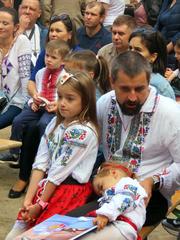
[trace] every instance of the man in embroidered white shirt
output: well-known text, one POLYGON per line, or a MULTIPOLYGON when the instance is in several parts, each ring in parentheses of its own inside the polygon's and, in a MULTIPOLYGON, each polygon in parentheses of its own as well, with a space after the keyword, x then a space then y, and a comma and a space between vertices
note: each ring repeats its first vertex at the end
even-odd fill
MULTIPOLYGON (((97 107, 98 118, 101 129, 101 134, 103 153, 106 160, 111 159, 118 161, 128 162, 130 166, 137 175, 142 185, 148 194, 148 198, 146 202, 147 206, 147 212, 145 226, 153 225, 159 222, 165 217, 168 207, 168 201, 173 193, 180 188, 180 108, 176 102, 158 94, 155 88, 149 86, 149 82, 151 70, 149 63, 141 56, 137 53, 128 51, 121 54, 113 61, 111 74, 112 80, 112 86, 114 90, 104 95, 98 100, 97 107)), ((113 225, 112 227, 111 237, 113 233, 113 225)))

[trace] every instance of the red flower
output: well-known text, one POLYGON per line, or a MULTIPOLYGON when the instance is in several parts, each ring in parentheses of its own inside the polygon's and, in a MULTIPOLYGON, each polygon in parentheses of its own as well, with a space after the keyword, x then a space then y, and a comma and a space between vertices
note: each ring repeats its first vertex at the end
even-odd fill
POLYGON ((137 164, 137 160, 133 159, 129 162, 133 165, 136 165, 137 164))
POLYGON ((142 126, 140 129, 140 134, 143 134, 143 136, 145 131, 143 127, 142 126))

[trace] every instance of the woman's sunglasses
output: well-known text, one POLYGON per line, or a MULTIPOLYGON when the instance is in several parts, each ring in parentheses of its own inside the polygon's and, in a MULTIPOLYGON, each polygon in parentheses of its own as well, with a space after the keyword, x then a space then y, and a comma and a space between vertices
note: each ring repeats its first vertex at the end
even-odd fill
POLYGON ((60 15, 53 15, 50 20, 50 23, 53 23, 57 21, 62 21, 67 27, 70 32, 73 28, 73 26, 70 16, 67 14, 62 14, 60 15))

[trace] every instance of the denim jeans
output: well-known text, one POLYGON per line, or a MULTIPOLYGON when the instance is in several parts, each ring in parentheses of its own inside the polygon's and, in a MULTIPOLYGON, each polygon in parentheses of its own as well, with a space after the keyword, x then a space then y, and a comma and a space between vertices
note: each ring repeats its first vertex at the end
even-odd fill
MULTIPOLYGON (((13 121, 12 126, 10 140, 22 141, 24 145, 24 134, 27 134, 28 131, 33 131, 36 127, 36 131, 38 131, 38 135, 41 137, 44 133, 45 129, 48 124, 52 119, 55 115, 54 113, 49 113, 44 110, 45 109, 40 109, 39 111, 35 112, 27 105, 26 104, 24 108, 22 111, 13 121), (32 126, 32 130, 31 128, 32 126)), ((19 149, 15 148, 10 150, 11 154, 17 154, 19 153, 19 149)), ((31 135, 31 133, 28 133, 28 135, 31 135)))
POLYGON ((16 106, 10 105, 10 106, 7 110, 7 111, 2 114, 0 114, 0 129, 2 129, 6 127, 11 125, 13 121, 13 119, 23 110, 21 109, 20 108, 16 106))

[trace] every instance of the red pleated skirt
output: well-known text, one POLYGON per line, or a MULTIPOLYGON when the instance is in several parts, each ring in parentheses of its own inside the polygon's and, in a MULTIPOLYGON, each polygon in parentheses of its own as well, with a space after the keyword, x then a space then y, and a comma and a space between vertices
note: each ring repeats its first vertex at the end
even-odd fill
MULTIPOLYGON (((59 214, 64 215, 72 210, 84 205, 85 204, 92 193, 92 187, 91 183, 88 183, 84 184, 62 184, 56 188, 56 189, 53 195, 50 199, 47 208, 43 210, 41 214, 34 223, 31 227, 34 225, 38 224, 43 221, 52 216, 55 214, 59 214)), ((39 187, 38 191, 38 195, 43 191, 43 190, 42 186, 41 188, 39 187)), ((18 220, 22 219, 20 211, 17 218, 18 220)), ((35 203, 38 197, 36 195, 32 203, 35 203)))

